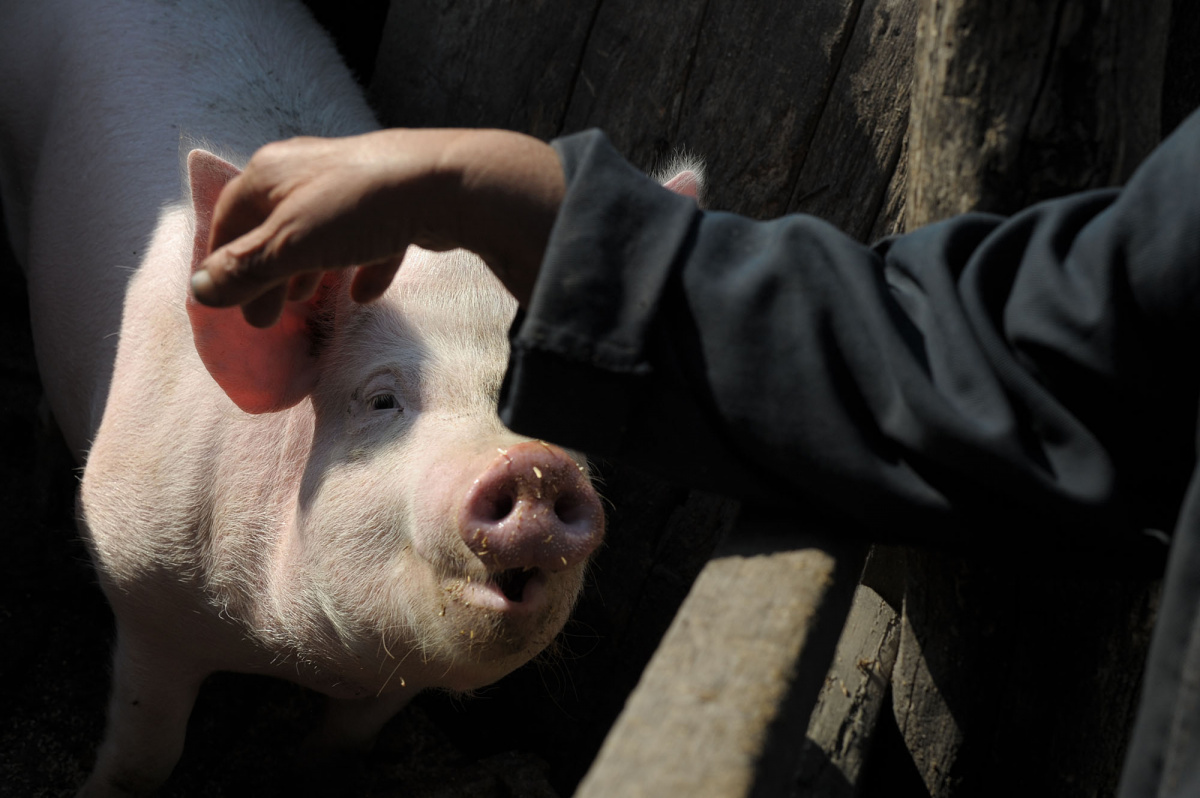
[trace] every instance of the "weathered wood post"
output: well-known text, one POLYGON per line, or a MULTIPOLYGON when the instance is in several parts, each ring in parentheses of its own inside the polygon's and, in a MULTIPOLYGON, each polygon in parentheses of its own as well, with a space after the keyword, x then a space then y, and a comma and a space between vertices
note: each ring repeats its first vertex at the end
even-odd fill
POLYGON ((1168 0, 1115 0, 1103 3, 1075 0, 1051 4, 1029 0, 999 3, 982 0, 920 0, 910 135, 907 225, 910 229, 969 209, 1010 213, 1039 200, 1079 190, 1121 184, 1157 143, 1170 4, 1168 0))
MULTIPOLYGON (((891 563, 906 579, 898 654, 892 677, 893 708, 901 731, 931 796, 1040 794, 1060 796, 1111 795, 1119 776, 1153 617, 1156 583, 1123 565, 1079 564, 1074 555, 1054 557, 1013 529, 1012 557, 976 559, 906 550, 891 563)), ((969 209, 1009 213, 1047 197, 1121 183, 1157 142, 1169 0, 1058 1, 921 0, 911 122, 906 223, 911 228, 969 209)))

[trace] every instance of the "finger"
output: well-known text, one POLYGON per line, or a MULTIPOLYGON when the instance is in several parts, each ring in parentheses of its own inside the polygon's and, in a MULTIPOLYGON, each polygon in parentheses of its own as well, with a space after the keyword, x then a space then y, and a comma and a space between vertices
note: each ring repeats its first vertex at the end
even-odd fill
POLYGON ((223 279, 216 278, 225 272, 225 265, 218 261, 194 272, 190 279, 191 294, 200 304, 212 307, 227 307, 251 300, 263 292, 267 286, 260 286, 260 291, 252 291, 249 286, 243 284, 240 290, 230 290, 223 279))
POLYGON ((268 191, 257 187, 257 181, 251 180, 244 172, 235 177, 222 189, 214 206, 208 241, 210 253, 243 236, 261 225, 268 217, 273 208, 268 191))
POLYGON ((288 299, 301 300, 311 297, 319 285, 325 271, 349 266, 353 261, 342 263, 325 255, 328 250, 336 250, 337 241, 328 244, 318 235, 314 236, 295 220, 296 212, 281 207, 262 225, 205 258, 192 278, 192 293, 200 303, 216 307, 224 307, 245 303, 278 286, 285 286, 288 299))
POLYGON ((320 285, 324 275, 323 271, 314 271, 300 274, 292 278, 289 285, 287 295, 288 301, 306 301, 313 296, 320 285))
POLYGON ((299 270, 281 262, 278 251, 270 252, 270 246, 280 235, 272 221, 267 222, 209 255, 202 262, 199 269, 192 275, 192 293, 198 301, 211 306, 222 307, 245 303, 263 294, 266 290, 282 283, 299 270))
POLYGON ((382 296, 389 286, 400 267, 403 260, 402 256, 379 261, 357 268, 351 283, 351 297, 356 301, 362 303, 370 302, 382 296))
POLYGON ((243 304, 242 311, 245 320, 254 327, 263 328, 269 327, 277 322, 281 317, 286 297, 286 286, 280 285, 272 288, 257 298, 243 304))

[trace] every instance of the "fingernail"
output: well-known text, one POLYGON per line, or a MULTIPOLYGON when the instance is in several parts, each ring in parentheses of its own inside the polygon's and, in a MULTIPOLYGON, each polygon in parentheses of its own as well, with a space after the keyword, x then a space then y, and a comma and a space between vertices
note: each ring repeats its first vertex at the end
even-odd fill
POLYGON ((194 296, 199 300, 203 301, 206 296, 214 291, 215 285, 209 273, 206 270, 202 269, 193 273, 191 277, 191 289, 194 296))

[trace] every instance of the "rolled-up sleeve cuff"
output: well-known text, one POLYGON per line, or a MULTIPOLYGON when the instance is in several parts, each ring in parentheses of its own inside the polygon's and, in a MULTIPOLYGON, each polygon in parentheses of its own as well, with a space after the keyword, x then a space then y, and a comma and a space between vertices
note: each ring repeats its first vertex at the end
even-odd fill
POLYGON ((616 454, 630 412, 650 371, 645 348, 668 278, 692 232, 699 212, 693 200, 671 193, 624 161, 599 131, 591 130, 552 142, 561 159, 568 190, 554 226, 527 312, 519 315, 510 332, 511 355, 499 403, 502 420, 515 431, 594 453, 616 454))

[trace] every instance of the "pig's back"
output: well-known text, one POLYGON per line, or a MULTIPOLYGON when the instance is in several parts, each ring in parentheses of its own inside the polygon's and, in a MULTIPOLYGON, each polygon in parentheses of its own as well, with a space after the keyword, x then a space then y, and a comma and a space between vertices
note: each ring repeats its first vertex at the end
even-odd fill
MULTIPOLYGON (((0 5, 0 80, 19 89, 0 102, 0 182, 5 210, 28 281, 36 352, 45 390, 69 444, 81 457, 104 413, 123 313, 145 319, 151 327, 189 336, 182 313, 182 295, 142 296, 126 304, 128 279, 140 270, 178 270, 186 260, 161 255, 176 249, 190 256, 191 234, 187 214, 167 213, 186 197, 181 155, 193 146, 204 146, 238 164, 267 141, 298 135, 347 135, 377 126, 357 87, 329 40, 298 3, 268 0, 186 0, 177 3, 119 0, 104 3, 45 0, 36 4, 9 2, 0 5), (152 238, 158 250, 153 261, 146 256, 152 238)), ((154 283, 174 287, 180 282, 160 274, 154 283)))

